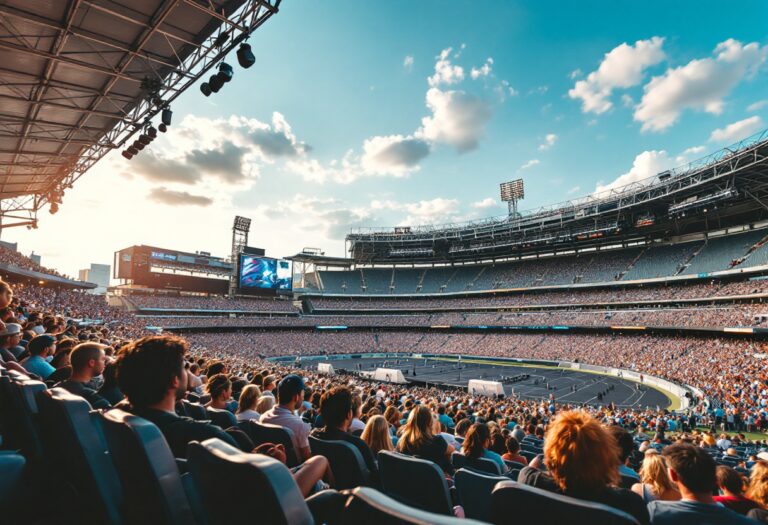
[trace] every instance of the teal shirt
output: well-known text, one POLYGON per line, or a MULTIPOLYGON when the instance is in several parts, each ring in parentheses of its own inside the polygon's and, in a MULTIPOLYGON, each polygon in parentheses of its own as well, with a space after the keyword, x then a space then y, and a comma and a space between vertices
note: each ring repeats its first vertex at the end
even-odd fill
POLYGON ((45 381, 56 369, 43 358, 39 356, 31 356, 25 360, 20 364, 29 372, 38 375, 45 381))

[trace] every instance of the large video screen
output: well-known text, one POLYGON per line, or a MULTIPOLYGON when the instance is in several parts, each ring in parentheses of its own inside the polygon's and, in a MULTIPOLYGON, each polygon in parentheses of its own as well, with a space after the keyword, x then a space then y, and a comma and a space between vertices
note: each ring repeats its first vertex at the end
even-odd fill
POLYGON ((241 255, 240 262, 239 286, 243 289, 280 290, 292 290, 292 272, 291 261, 245 255, 241 255))

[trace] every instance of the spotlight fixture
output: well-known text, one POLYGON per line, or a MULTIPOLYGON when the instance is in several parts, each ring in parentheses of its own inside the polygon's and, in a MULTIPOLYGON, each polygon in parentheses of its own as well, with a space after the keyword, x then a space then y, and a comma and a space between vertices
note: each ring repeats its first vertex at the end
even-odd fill
POLYGON ((152 139, 156 138, 157 134, 157 129, 152 126, 149 126, 146 131, 146 134, 152 139))
POLYGON ((172 121, 172 113, 171 109, 166 107, 162 112, 161 115, 161 122, 167 126, 170 126, 172 121))
POLYGON ((232 79, 234 72, 232 66, 224 62, 219 64, 219 72, 215 75, 221 79, 222 83, 227 83, 232 79))
POLYGON ((213 93, 218 93, 224 83, 223 79, 219 77, 218 73, 213 75, 212 75, 208 82, 210 88, 213 93))
POLYGON ((151 140, 149 136, 145 134, 141 134, 138 139, 139 142, 145 146, 148 145, 151 141, 151 140))
POLYGON ((128 160, 131 160, 133 156, 133 155, 130 151, 126 150, 125 150, 123 151, 122 151, 121 155, 128 160))
POLYGON ((243 43, 239 48, 237 52, 237 58, 240 66, 246 69, 249 68, 254 64, 256 60, 254 55, 249 44, 243 43))
POLYGON ((161 123, 162 124, 159 124, 158 128, 160 132, 164 133, 167 131, 167 127, 165 124, 161 123))
POLYGON ((226 42, 229 37, 229 32, 224 32, 218 36, 214 43, 215 48, 216 47, 222 47, 226 42))
POLYGON ((140 151, 144 149, 145 145, 137 140, 131 145, 135 148, 140 151))
POLYGON ((52 214, 54 214, 58 212, 59 208, 58 204, 55 202, 54 202, 50 205, 49 212, 52 214))
POLYGON ((129 146, 126 150, 126 152, 133 156, 137 155, 139 151, 138 149, 132 146, 129 146))
POLYGON ((202 83, 200 87, 200 91, 207 97, 212 93, 212 91, 208 83, 204 82, 205 83, 202 83))

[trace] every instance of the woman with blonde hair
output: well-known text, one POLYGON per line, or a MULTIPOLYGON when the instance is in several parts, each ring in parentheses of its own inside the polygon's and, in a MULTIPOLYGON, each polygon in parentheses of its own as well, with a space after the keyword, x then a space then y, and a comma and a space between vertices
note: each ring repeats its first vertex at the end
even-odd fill
POLYGON ((382 415, 375 415, 370 417, 362 433, 361 438, 369 447, 375 456, 380 450, 393 451, 394 447, 389 430, 389 425, 382 415))
POLYGON ((399 439, 397 448, 401 453, 420 457, 434 462, 441 467, 446 474, 452 474, 454 470, 450 460, 454 448, 446 442, 444 437, 434 435, 434 422, 431 410, 426 405, 417 405, 411 410, 407 422, 402 428, 402 432, 399 439))
POLYGON ((641 482, 633 485, 631 490, 641 496, 646 504, 654 500, 673 501, 679 500, 681 496, 676 487, 669 478, 667 471, 666 463, 663 456, 655 449, 649 449, 645 454, 640 472, 641 482))
POLYGON ((574 410, 560 413, 550 425, 547 431, 544 444, 544 462, 548 470, 542 471, 535 468, 536 461, 519 472, 518 482, 553 492, 563 494, 580 499, 601 503, 619 509, 632 515, 642 524, 649 524, 649 515, 647 507, 640 496, 627 489, 618 488, 620 448, 613 435, 594 418, 584 411, 574 410))
POLYGON ((260 413, 256 410, 256 406, 261 393, 259 387, 253 384, 248 384, 243 389, 239 397, 238 406, 236 413, 236 417, 238 421, 242 421, 253 420, 258 421, 260 417, 260 413))
POLYGON ((758 460, 751 469, 749 485, 746 495, 747 498, 757 503, 764 509, 768 509, 768 461, 762 460, 758 460))
POLYGON ((258 399, 255 409, 259 414, 263 414, 273 408, 275 404, 275 398, 270 395, 262 395, 258 399))

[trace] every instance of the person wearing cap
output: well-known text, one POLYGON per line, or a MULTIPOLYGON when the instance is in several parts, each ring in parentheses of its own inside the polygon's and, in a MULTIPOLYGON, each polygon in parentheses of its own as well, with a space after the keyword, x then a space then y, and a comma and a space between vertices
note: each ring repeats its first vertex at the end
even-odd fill
MULTIPOLYGON (((109 408, 112 404, 87 385, 95 377, 101 375, 106 365, 106 356, 104 350, 105 346, 97 343, 81 343, 74 348, 70 355, 70 362, 72 370, 70 378, 55 385, 67 390, 71 393, 84 398, 94 409, 109 408)), ((53 337, 47 335, 37 337, 30 342, 30 347, 36 339, 42 337, 53 337)))
POLYGON ((260 423, 272 424, 290 429, 293 433, 293 444, 300 461, 304 461, 311 456, 308 438, 310 431, 310 426, 294 413, 303 405, 306 386, 302 378, 295 374, 289 374, 278 383, 278 404, 261 416, 260 423))
POLYGON ((55 352, 56 340, 53 336, 47 335, 40 335, 32 339, 28 345, 28 349, 30 356, 21 362, 22 366, 29 372, 37 375, 45 381, 56 369, 46 359, 55 352))
POLYGON ((5 361, 17 361, 24 351, 24 348, 20 346, 21 338, 21 325, 16 323, 9 323, 5 325, 5 329, 0 332, 0 354, 5 361))

